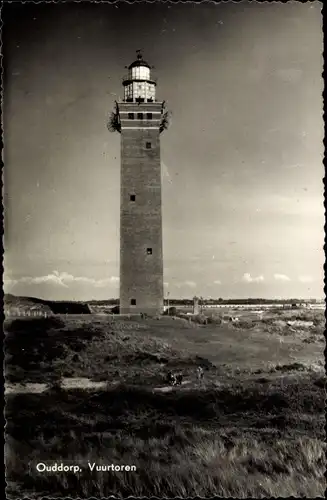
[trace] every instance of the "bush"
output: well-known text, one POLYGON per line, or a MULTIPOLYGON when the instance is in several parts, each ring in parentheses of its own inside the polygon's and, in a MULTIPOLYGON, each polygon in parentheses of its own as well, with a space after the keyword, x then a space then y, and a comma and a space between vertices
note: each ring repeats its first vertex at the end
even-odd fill
POLYGON ((120 314, 120 309, 119 305, 114 306, 112 309, 111 307, 110 313, 113 314, 120 314))
POLYGON ((177 316, 178 314, 177 308, 173 306, 171 307, 170 307, 164 311, 164 315, 173 316, 177 316))
POLYGON ((14 320, 6 326, 6 333, 27 333, 29 334, 42 333, 47 330, 52 329, 59 329, 64 328, 65 322, 61 318, 53 316, 45 318, 44 317, 27 319, 27 318, 14 320))
POLYGON ((207 317, 207 322, 208 324, 212 324, 221 325, 222 323, 222 317, 218 315, 213 314, 207 317))
POLYGON ((191 317, 192 321, 196 323, 201 325, 205 325, 208 324, 208 319, 205 315, 201 314, 196 315, 192 316, 191 317))

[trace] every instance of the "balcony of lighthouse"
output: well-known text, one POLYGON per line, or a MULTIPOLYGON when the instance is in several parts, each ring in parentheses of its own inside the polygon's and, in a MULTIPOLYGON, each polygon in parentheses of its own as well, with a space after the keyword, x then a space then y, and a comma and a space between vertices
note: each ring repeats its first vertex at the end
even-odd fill
POLYGON ((134 82, 146 82, 151 83, 155 85, 157 85, 157 81, 158 81, 157 77, 153 77, 153 76, 147 78, 141 77, 135 78, 130 76, 132 75, 129 74, 125 74, 122 78, 121 80, 124 86, 125 85, 134 82))
POLYGON ((143 77, 137 77, 139 78, 131 77, 130 73, 124 75, 121 80, 123 85, 125 86, 134 83, 132 82, 139 83, 146 82, 150 84, 157 85, 157 81, 158 81, 157 77, 153 77, 153 76, 147 78, 143 77))

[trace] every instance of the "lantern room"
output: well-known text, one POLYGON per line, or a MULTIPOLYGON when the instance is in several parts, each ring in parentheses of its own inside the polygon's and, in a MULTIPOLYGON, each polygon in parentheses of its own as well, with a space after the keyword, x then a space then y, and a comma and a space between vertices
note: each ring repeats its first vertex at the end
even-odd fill
POLYGON ((155 97, 156 81, 151 76, 151 66, 145 61, 144 61, 140 51, 137 51, 137 60, 132 63, 128 68, 128 75, 123 78, 124 94, 124 102, 155 102, 155 97))

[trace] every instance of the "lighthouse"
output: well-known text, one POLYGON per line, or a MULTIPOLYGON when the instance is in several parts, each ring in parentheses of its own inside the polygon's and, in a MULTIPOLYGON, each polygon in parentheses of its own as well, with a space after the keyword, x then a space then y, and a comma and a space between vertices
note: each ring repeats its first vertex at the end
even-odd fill
POLYGON ((160 136, 165 127, 166 117, 164 103, 156 98, 156 81, 151 74, 152 67, 144 60, 141 53, 137 50, 137 58, 128 68, 128 74, 123 77, 124 98, 116 102, 116 109, 112 116, 112 125, 121 135, 120 210, 120 314, 145 313, 151 315, 163 313, 163 254, 162 231, 162 192, 161 181, 160 136))

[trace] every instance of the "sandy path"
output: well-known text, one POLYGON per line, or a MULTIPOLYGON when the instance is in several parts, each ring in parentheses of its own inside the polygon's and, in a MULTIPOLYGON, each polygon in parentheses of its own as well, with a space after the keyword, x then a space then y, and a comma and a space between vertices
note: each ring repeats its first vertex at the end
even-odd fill
MULTIPOLYGON (((95 390, 104 389, 109 386, 112 388, 118 386, 120 382, 118 381, 93 381, 87 378, 63 378, 60 383, 60 387, 64 390, 84 389, 85 390, 95 390)), ((15 394, 24 393, 37 394, 45 392, 50 389, 46 383, 34 383, 18 384, 5 383, 5 394, 15 394)), ((184 381, 181 386, 176 387, 168 386, 158 387, 151 389, 155 392, 170 392, 177 388, 182 389, 180 388, 186 389, 190 386, 190 382, 184 381)))

